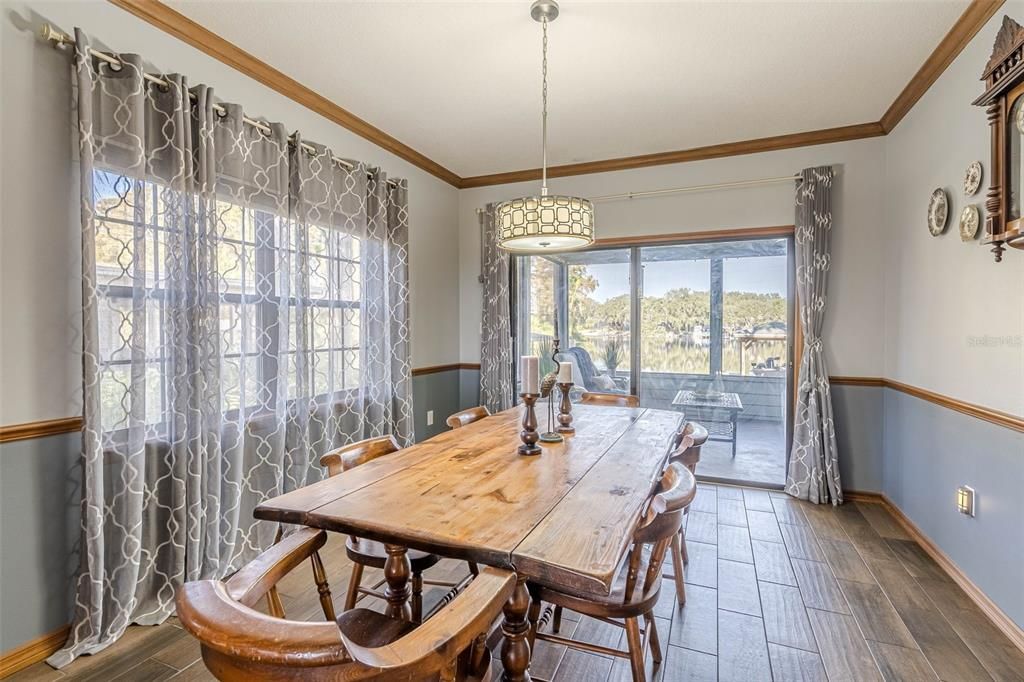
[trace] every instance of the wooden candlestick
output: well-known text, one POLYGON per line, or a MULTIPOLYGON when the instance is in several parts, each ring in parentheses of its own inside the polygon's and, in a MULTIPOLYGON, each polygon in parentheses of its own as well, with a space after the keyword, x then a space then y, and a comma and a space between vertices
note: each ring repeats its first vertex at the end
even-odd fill
POLYGON ((558 418, 559 425, 557 431, 564 434, 571 434, 575 433, 575 428, 571 425, 573 418, 571 412, 570 392, 574 384, 571 382, 558 384, 561 392, 561 399, 558 418))
POLYGON ((537 421, 534 406, 540 395, 536 393, 523 393, 519 395, 523 400, 525 406, 522 424, 523 429, 520 434, 523 445, 519 446, 518 451, 519 455, 535 455, 539 454, 543 451, 537 444, 539 437, 537 430, 537 421))

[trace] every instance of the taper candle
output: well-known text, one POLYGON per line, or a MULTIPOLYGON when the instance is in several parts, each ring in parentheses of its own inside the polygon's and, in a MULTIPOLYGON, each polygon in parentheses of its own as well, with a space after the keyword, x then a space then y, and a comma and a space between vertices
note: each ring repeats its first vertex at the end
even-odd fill
POLYGON ((539 375, 539 358, 536 356, 522 356, 520 365, 521 393, 540 394, 539 386, 540 382, 539 375))
POLYGON ((572 368, 572 364, 569 362, 560 362, 557 377, 557 383, 573 383, 572 368))

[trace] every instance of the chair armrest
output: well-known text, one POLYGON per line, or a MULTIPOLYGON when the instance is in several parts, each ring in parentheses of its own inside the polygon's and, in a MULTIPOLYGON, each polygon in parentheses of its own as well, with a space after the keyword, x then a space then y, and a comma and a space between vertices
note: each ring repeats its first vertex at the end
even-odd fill
POLYGON ((341 637, 351 658, 363 666, 381 672, 392 672, 418 664, 425 670, 440 670, 467 648, 478 635, 483 633, 500 612, 515 586, 515 573, 486 566, 465 590, 448 605, 423 624, 408 634, 389 644, 374 648, 362 647, 352 641, 342 632, 341 637))
POLYGON ((231 598, 251 608, 283 577, 326 543, 327 536, 324 531, 308 528, 303 528, 283 537, 280 541, 248 563, 225 582, 226 589, 231 598))
POLYGON ((257 661, 269 665, 309 667, 336 665, 350 660, 342 640, 339 628, 335 622, 303 622, 287 621, 269 616, 237 602, 229 595, 227 585, 219 581, 203 580, 184 584, 178 591, 176 600, 177 614, 183 626, 206 647, 224 655, 257 661))

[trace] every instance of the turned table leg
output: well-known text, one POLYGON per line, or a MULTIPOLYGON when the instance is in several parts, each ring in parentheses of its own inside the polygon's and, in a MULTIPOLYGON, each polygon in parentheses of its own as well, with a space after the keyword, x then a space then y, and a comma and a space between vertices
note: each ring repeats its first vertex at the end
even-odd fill
POLYGON ((387 585, 385 595, 388 603, 385 614, 391 617, 411 622, 411 611, 409 603, 410 592, 409 581, 411 574, 411 564, 405 547, 387 544, 385 548, 388 556, 384 566, 384 575, 387 585))
POLYGON ((503 668, 503 682, 530 682, 529 668, 531 651, 528 639, 530 627, 527 616, 531 601, 526 585, 526 578, 519 575, 515 588, 503 608, 502 632, 504 636, 501 649, 501 657, 503 668))

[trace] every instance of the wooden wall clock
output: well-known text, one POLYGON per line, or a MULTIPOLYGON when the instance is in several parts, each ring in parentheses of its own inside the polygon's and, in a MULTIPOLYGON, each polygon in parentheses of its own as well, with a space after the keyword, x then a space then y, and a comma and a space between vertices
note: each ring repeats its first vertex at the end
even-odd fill
POLYGON ((986 107, 987 117, 990 125, 991 153, 990 185, 986 197, 986 210, 984 243, 991 245, 996 262, 1000 262, 1006 247, 1024 249, 1024 220, 1022 216, 1022 201, 1024 197, 1024 87, 1024 27, 1005 15, 994 44, 992 53, 982 75, 986 90, 973 104, 986 107))

